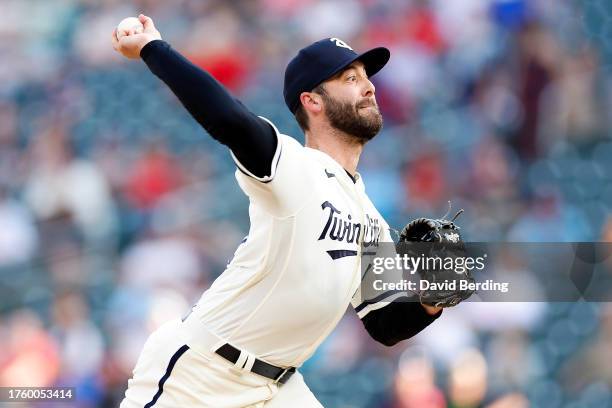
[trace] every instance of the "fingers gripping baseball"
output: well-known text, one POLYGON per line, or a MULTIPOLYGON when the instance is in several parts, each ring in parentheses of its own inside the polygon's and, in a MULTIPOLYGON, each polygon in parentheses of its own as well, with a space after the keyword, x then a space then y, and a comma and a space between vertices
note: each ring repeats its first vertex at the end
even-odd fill
POLYGON ((117 27, 113 30, 111 38, 112 45, 115 50, 127 58, 136 59, 140 57, 140 52, 145 45, 154 40, 161 39, 161 35, 154 25, 153 20, 149 17, 141 14, 136 18, 127 18, 121 21, 117 27))
POLYGON ((154 25, 154 24, 153 20, 149 17, 142 14, 140 14, 138 18, 139 20, 143 25, 144 29, 144 33, 157 33, 159 34, 154 25))

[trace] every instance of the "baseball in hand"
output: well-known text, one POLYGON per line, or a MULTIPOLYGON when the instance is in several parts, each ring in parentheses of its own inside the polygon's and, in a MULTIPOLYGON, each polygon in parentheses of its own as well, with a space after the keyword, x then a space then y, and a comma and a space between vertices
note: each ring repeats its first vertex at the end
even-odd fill
POLYGON ((127 17, 118 24, 116 33, 117 39, 119 39, 124 36, 132 30, 136 33, 142 33, 144 29, 143 25, 137 17, 127 17))

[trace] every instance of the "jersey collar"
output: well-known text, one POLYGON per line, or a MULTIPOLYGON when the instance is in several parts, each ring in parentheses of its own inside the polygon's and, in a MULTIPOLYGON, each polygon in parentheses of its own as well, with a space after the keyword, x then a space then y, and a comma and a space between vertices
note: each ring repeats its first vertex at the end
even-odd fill
POLYGON ((351 176, 349 172, 345 169, 334 159, 326 153, 320 150, 311 148, 305 146, 306 151, 314 157, 318 161, 324 165, 328 170, 334 172, 334 174, 339 175, 344 178, 348 181, 362 189, 363 189, 363 183, 362 178, 359 172, 355 172, 355 176, 351 176))

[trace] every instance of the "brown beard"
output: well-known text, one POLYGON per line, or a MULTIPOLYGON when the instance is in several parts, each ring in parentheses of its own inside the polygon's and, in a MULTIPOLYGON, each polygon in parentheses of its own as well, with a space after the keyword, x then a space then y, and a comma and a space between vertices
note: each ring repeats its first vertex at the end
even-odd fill
POLYGON ((331 126, 347 134, 353 138, 359 143, 364 144, 376 136, 382 128, 383 124, 383 119, 377 105, 374 105, 374 109, 367 115, 360 114, 359 107, 364 106, 370 106, 369 102, 363 101, 359 104, 353 104, 332 98, 328 93, 324 91, 320 93, 325 105, 325 110, 331 126))

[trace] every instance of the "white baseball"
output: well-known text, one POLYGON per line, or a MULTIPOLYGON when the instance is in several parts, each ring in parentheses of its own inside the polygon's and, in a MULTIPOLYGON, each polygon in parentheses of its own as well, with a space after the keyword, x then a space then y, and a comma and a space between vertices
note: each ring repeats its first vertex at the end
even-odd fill
POLYGON ((144 29, 143 25, 137 17, 127 17, 118 24, 116 33, 117 39, 119 39, 124 36, 128 32, 133 29, 137 33, 142 33, 144 29))

